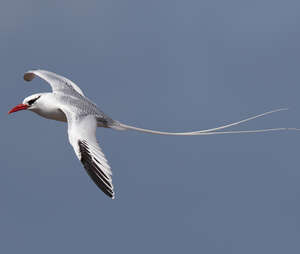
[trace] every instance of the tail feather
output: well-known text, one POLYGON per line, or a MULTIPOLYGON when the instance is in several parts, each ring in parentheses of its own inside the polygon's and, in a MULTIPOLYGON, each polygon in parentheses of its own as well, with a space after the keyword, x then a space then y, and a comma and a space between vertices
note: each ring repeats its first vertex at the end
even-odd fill
POLYGON ((153 130, 140 128, 124 124, 119 122, 115 122, 115 125, 111 127, 118 130, 131 130, 148 133, 162 135, 186 136, 201 135, 210 135, 231 134, 252 133, 273 132, 273 131, 294 130, 300 130, 300 129, 294 128, 277 128, 263 129, 249 130, 245 130, 239 131, 241 130, 233 131, 218 131, 224 129, 244 123, 255 119, 261 117, 277 112, 287 110, 287 108, 281 108, 275 110, 269 111, 258 115, 252 116, 252 117, 225 125, 214 128, 204 130, 188 132, 169 132, 153 130))

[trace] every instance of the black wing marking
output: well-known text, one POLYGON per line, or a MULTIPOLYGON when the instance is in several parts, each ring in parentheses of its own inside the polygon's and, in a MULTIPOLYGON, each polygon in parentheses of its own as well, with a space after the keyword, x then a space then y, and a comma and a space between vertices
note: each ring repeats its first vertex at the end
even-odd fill
POLYGON ((94 182, 105 194, 113 199, 114 195, 113 186, 109 177, 100 167, 104 167, 99 160, 98 160, 94 157, 93 156, 90 150, 89 146, 87 142, 83 140, 79 140, 78 142, 80 154, 81 154, 81 161, 84 166, 87 172, 94 182))

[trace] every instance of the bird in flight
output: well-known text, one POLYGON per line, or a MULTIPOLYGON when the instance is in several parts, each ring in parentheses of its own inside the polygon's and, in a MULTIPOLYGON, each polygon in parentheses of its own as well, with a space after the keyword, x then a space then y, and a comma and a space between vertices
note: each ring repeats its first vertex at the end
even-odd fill
POLYGON ((83 165, 87 173, 98 187, 108 196, 114 200, 115 194, 112 182, 112 171, 98 143, 96 136, 96 127, 111 128, 117 130, 131 130, 155 134, 184 136, 247 133, 254 133, 287 130, 297 130, 293 128, 279 128, 237 131, 219 131, 227 128, 276 112, 286 110, 286 108, 277 109, 236 122, 210 129, 190 132, 166 132, 140 128, 124 124, 111 118, 105 114, 91 101, 87 98, 79 87, 75 83, 68 79, 55 73, 44 70, 34 70, 24 73, 24 81, 31 81, 37 76, 49 83, 53 92, 34 94, 24 99, 22 103, 12 108, 8 113, 10 114, 22 110, 30 110, 45 118, 69 123, 68 124, 68 137, 76 155, 83 165))

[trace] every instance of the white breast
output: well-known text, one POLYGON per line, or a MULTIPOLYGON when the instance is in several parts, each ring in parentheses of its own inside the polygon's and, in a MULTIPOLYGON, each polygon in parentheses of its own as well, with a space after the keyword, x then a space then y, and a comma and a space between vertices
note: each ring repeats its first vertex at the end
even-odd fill
POLYGON ((46 118, 59 121, 66 122, 67 122, 67 120, 65 114, 58 108, 47 107, 45 110, 45 108, 41 109, 39 108, 32 109, 32 111, 45 118, 46 118))

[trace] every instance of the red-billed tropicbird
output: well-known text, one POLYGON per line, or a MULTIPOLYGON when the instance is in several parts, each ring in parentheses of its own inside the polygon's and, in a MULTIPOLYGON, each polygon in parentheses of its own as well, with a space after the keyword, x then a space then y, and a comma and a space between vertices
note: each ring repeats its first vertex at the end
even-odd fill
POLYGON ((111 178, 112 172, 105 157, 98 144, 96 137, 96 128, 101 127, 110 128, 118 130, 132 130, 163 135, 184 135, 188 136, 193 135, 233 134, 236 133, 253 133, 285 130, 293 128, 279 128, 239 131, 218 131, 220 130, 246 122, 256 118, 287 109, 283 108, 274 110, 258 115, 236 122, 215 128, 205 130, 189 132, 177 133, 157 131, 129 126, 112 119, 106 115, 92 102, 85 96, 80 88, 72 81, 64 77, 45 70, 35 70, 24 73, 24 80, 30 81, 37 76, 49 83, 52 88, 52 93, 42 93, 34 94, 24 99, 23 103, 16 106, 9 111, 9 114, 17 111, 27 109, 34 112, 43 117, 59 121, 68 122, 68 135, 70 144, 73 146, 76 155, 83 165, 89 175, 98 187, 107 195, 112 198, 115 196, 111 178))

